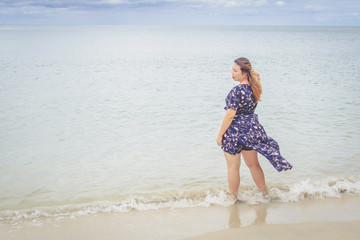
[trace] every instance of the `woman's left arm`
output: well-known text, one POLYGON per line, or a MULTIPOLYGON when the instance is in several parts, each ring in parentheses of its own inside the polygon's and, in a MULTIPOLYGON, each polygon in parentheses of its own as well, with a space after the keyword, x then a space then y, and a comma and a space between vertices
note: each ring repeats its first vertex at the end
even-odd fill
POLYGON ((224 134, 231 124, 236 114, 236 111, 232 109, 228 108, 226 112, 221 126, 216 141, 219 146, 222 146, 222 139, 224 134))

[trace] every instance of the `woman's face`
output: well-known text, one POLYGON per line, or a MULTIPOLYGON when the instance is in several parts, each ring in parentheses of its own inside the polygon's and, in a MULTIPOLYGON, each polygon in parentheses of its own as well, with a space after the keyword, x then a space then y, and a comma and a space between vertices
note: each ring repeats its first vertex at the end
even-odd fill
POLYGON ((235 81, 239 81, 239 82, 243 80, 244 76, 244 75, 241 70, 239 65, 235 63, 234 64, 232 68, 232 77, 235 81))

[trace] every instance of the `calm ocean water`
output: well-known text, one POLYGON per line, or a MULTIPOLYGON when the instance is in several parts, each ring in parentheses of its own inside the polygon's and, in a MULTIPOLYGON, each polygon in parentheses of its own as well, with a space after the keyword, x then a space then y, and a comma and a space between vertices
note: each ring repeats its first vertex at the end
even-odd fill
MULTIPOLYGON (((224 113, 224 99, 235 83, 230 76, 234 58, 247 56, 261 76, 264 93, 256 111, 269 136, 277 140, 283 155, 294 167, 291 171, 278 173, 264 157, 260 158, 273 201, 297 201, 305 197, 340 197, 344 194, 360 194, 360 97, 360 27, 254 27, 224 26, 170 27, 78 26, 1 26, 0 33, 0 221, 55 215, 76 215, 98 212, 141 210, 174 207, 225 205, 229 203, 225 193, 227 186, 227 170, 223 154, 215 141, 224 113)), ((240 197, 246 202, 257 202, 260 198, 244 163, 241 169, 241 184, 240 197)))

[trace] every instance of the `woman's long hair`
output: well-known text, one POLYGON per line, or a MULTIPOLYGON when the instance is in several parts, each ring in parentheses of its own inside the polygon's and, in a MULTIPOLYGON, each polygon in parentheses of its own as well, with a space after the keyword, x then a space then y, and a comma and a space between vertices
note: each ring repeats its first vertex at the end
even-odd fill
POLYGON ((239 65, 242 72, 247 74, 247 76, 248 80, 253 92, 253 94, 255 98, 255 102, 261 101, 262 88, 261 86, 260 79, 260 75, 256 72, 253 69, 250 62, 247 58, 241 57, 233 61, 238 65, 239 65))

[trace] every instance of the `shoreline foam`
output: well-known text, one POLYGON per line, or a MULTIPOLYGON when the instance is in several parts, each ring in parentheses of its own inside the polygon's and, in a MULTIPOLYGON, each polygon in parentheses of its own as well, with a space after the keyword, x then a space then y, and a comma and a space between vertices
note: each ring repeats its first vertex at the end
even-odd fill
MULTIPOLYGON (((0 211, 0 223, 5 222, 12 223, 18 221, 30 221, 42 218, 74 217, 101 214, 102 213, 124 213, 134 211, 144 211, 162 209, 205 207, 215 206, 226 207, 230 206, 234 203, 227 193, 226 189, 216 188, 210 188, 197 191, 176 191, 164 193, 136 195, 121 198, 118 200, 105 200, 59 205, 51 205, 20 209, 12 209, 0 211)), ((337 178, 333 177, 315 180, 306 180, 295 183, 291 183, 269 186, 269 198, 264 198, 260 192, 252 185, 246 186, 242 185, 240 191, 239 200, 243 203, 250 205, 284 202, 297 202, 309 199, 340 198, 353 195, 360 195, 360 177, 337 178)))

